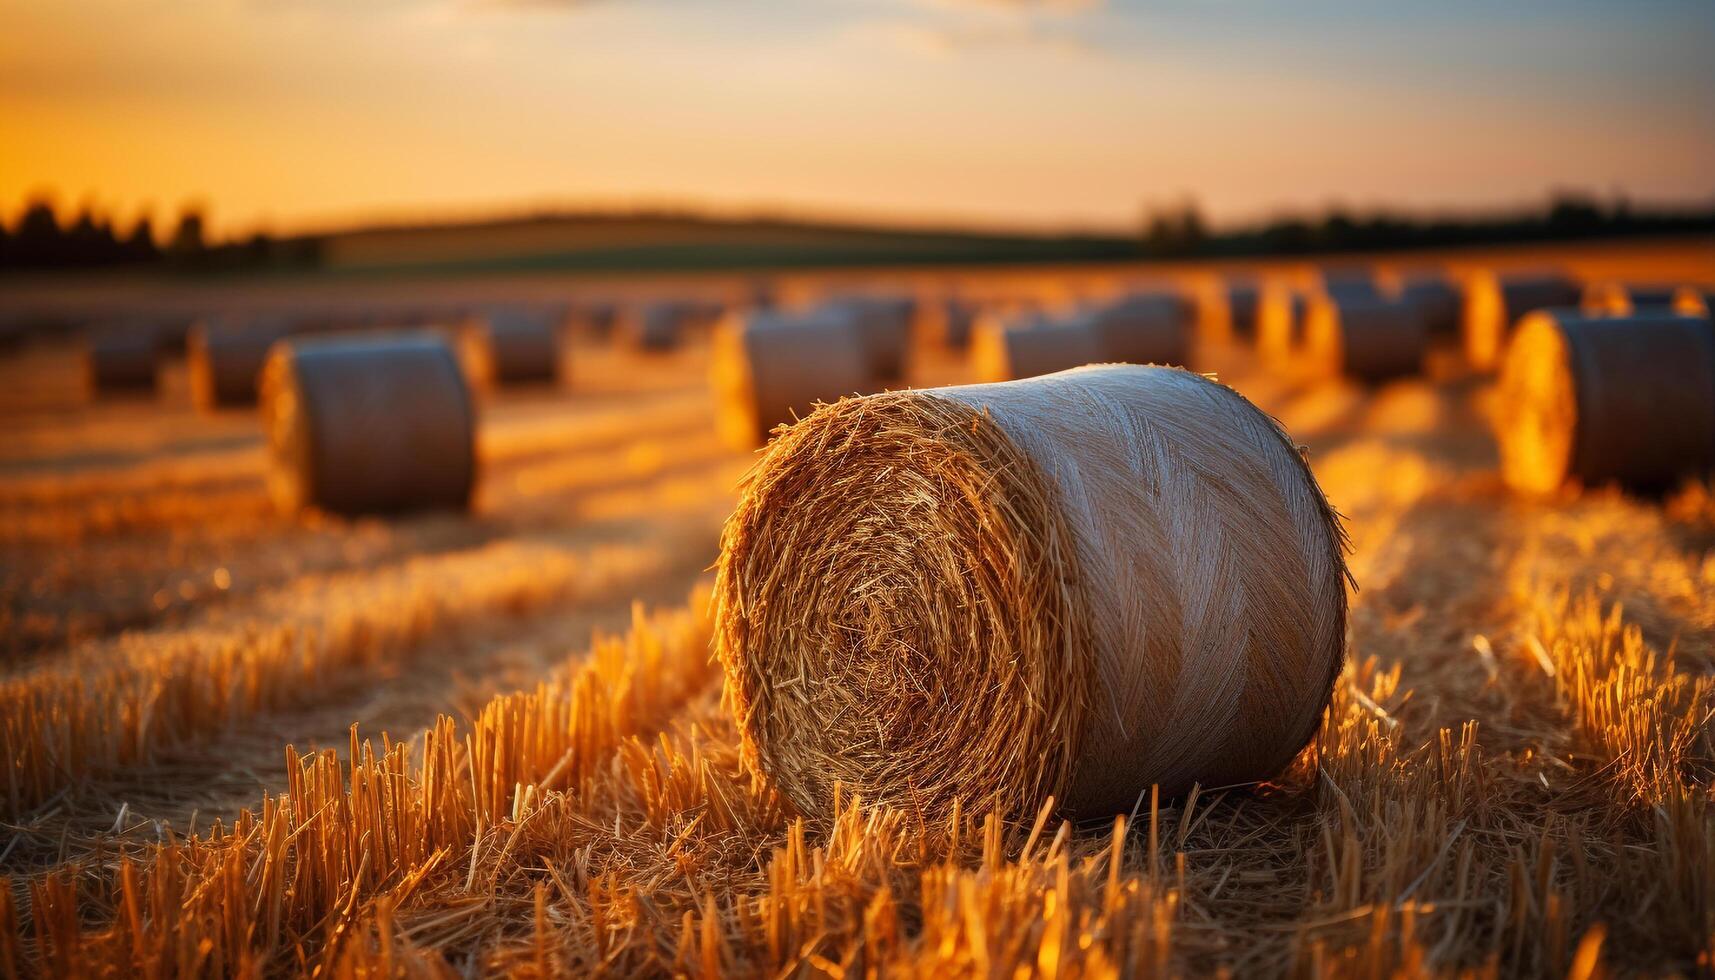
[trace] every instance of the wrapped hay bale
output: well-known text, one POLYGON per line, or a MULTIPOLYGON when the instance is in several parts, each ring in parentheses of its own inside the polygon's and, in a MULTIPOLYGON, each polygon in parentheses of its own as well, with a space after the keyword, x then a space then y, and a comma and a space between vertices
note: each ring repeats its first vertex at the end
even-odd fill
POLYGON ((1458 336, 1460 323, 1461 299, 1458 288, 1445 276, 1425 273, 1408 276, 1400 280, 1397 293, 1399 299, 1416 307, 1423 318, 1426 330, 1432 339, 1450 339, 1458 336))
POLYGON ((628 308, 619 314, 617 328, 627 345, 634 351, 651 354, 662 354, 677 350, 689 323, 689 309, 685 304, 674 301, 658 301, 628 308))
POLYGON ((1035 377, 1106 360, 1101 343, 1086 319, 1049 320, 1038 314, 1008 317, 997 314, 984 314, 973 329, 971 356, 975 375, 979 380, 995 382, 1035 377))
POLYGON ((907 370, 914 321, 916 317, 916 300, 910 297, 860 296, 833 300, 823 306, 821 315, 841 315, 851 318, 864 349, 872 384, 882 387, 903 380, 907 370))
POLYGON ((1576 282, 1560 273, 1531 273, 1500 275, 1487 270, 1470 276, 1466 284, 1463 330, 1466 359, 1470 366, 1480 371, 1492 371, 1497 368, 1508 338, 1519 319, 1533 310, 1552 307, 1577 307, 1582 294, 1576 282))
POLYGON ((418 509, 468 507, 475 474, 474 423, 471 399, 452 347, 434 335, 399 334, 282 341, 269 355, 261 380, 262 415, 272 458, 270 489, 279 508, 288 513, 311 507, 340 514, 387 513, 418 509))
POLYGON ((232 407, 253 406, 258 403, 260 372, 274 343, 291 335, 293 330, 291 321, 279 316, 259 316, 240 321, 205 319, 192 326, 187 339, 187 375, 192 401, 200 410, 209 411, 232 407))
POLYGON ((1088 321, 1098 340, 1104 361, 1142 364, 1185 365, 1189 360, 1191 311, 1183 298, 1173 293, 1138 293, 1097 309, 1088 315, 1088 321))
POLYGON ((482 388, 535 384, 558 384, 562 371, 560 337, 561 316, 547 309, 502 308, 466 319, 460 331, 460 345, 465 367, 473 385, 482 388))
POLYGON ((1715 463, 1715 330, 1707 320, 1666 314, 1638 314, 1627 317, 1583 317, 1571 312, 1546 310, 1527 314, 1508 347, 1500 381, 1498 430, 1504 479, 1518 491, 1545 493, 1571 480, 1588 485, 1614 482, 1647 490, 1666 486, 1687 475, 1708 472, 1715 463))
POLYGON ((711 379, 718 398, 719 428, 730 445, 748 449, 764 444, 773 428, 809 414, 816 404, 865 390, 869 382, 864 351, 850 318, 841 316, 790 316, 767 310, 729 314, 716 329, 712 354, 711 379))
POLYGON ((89 392, 96 397, 117 394, 149 393, 155 390, 158 347, 155 324, 144 320, 128 320, 101 325, 91 329, 85 338, 84 365, 89 392))
POLYGON ((1592 284, 1585 289, 1582 306, 1585 312, 1595 315, 1625 316, 1634 312, 1653 311, 1671 311, 1674 305, 1677 287, 1670 285, 1626 283, 1621 281, 1605 281, 1592 284))
POLYGON ((1280 365, 1290 360, 1302 344, 1304 319, 1308 304, 1306 295, 1285 283, 1272 283, 1264 289, 1256 317, 1256 338, 1258 351, 1271 362, 1280 365))
POLYGON ((1421 369, 1429 338, 1425 317, 1418 306, 1408 301, 1350 295, 1343 298, 1323 295, 1311 300, 1306 316, 1306 347, 1312 359, 1327 372, 1367 383, 1374 383, 1417 374, 1421 369))
POLYGON ((1274 422, 1234 391, 1183 369, 1104 364, 1019 382, 877 394, 828 405, 776 438, 755 469, 724 532, 715 588, 715 642, 747 753, 804 814, 829 814, 837 785, 872 802, 914 807, 929 821, 944 818, 954 805, 1028 815, 1049 795, 1081 818, 1128 812, 1157 784, 1166 792, 1264 779, 1279 772, 1313 736, 1342 663, 1347 599, 1341 528, 1299 452, 1274 422))

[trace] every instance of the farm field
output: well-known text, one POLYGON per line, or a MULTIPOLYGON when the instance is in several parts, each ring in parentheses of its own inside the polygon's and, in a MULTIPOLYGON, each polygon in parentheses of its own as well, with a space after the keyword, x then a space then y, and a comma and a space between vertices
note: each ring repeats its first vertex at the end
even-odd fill
MULTIPOLYGON (((159 398, 86 403, 75 345, 51 340, 0 353, 0 876, 0 975, 728 975, 1490 974, 1709 973, 1715 958, 1715 485, 1691 481, 1656 499, 1599 488, 1521 500, 1502 485, 1494 442, 1495 384, 1439 350, 1423 376, 1367 388, 1265 363, 1231 344, 1200 337, 1192 358, 1278 420, 1299 444, 1351 537, 1349 658, 1316 739, 1275 782, 1142 799, 1121 819, 1067 824, 1047 802, 1034 821, 963 811, 941 826, 852 798, 835 815, 799 814, 743 761, 711 648, 710 570, 752 456, 718 437, 705 338, 650 357, 579 337, 564 388, 495 393, 479 402, 477 495, 470 515, 280 518, 268 502, 266 445, 253 411, 195 412, 180 362, 168 369, 159 398)), ((1715 242, 1694 240, 1422 256, 1451 268, 1559 266, 1586 277, 1715 281, 1715 242)), ((1145 274, 1132 268, 885 272, 895 280, 1102 296, 1145 274)), ((498 279, 422 286, 423 293, 553 295, 578 281, 498 279)), ((921 350, 907 379, 915 387, 969 382, 972 368, 949 351, 921 350)), ((736 278, 597 283, 621 298, 688 288, 731 297, 748 285, 736 278)), ((786 296, 860 278, 809 272, 780 282, 786 296)), ((418 287, 366 282, 337 289, 367 299, 418 287)), ((1148 276, 1185 278, 1223 269, 1166 265, 1148 276)), ((119 285, 96 301, 121 306, 146 290, 119 285)))

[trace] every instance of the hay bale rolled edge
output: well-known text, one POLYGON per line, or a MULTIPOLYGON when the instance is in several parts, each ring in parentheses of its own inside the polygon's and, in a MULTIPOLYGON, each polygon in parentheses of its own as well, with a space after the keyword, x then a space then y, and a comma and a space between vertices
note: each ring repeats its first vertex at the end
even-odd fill
POLYGON ((1153 783, 1167 791, 1268 778, 1289 762, 1313 734, 1343 659, 1346 601, 1342 530, 1298 451, 1270 419, 1231 390, 1184 370, 1107 364, 1020 382, 873 395, 826 406, 773 441, 725 529, 716 585, 716 643, 748 754, 804 813, 827 814, 835 787, 942 818, 954 803, 1027 814, 1049 793, 1081 817, 1129 811, 1153 783))
POLYGON ((1685 476, 1709 471, 1715 464, 1715 327, 1703 319, 1665 314, 1639 314, 1627 317, 1585 317, 1572 310, 1542 310, 1527 315, 1509 345, 1500 379, 1498 429, 1503 477, 1515 490, 1544 494, 1572 480, 1589 485, 1612 482, 1643 489, 1661 488, 1685 476))
POLYGON ((1312 299, 1306 317, 1306 347, 1312 359, 1325 371, 1369 384, 1419 374, 1428 348, 1429 334, 1425 316, 1418 305, 1409 301, 1357 296, 1319 296, 1312 299))
POLYGON ((1682 315, 1699 316, 1707 319, 1715 315, 1715 287, 1707 287, 1685 286, 1676 291, 1672 307, 1672 311, 1682 315))
POLYGON ((475 478, 474 421, 471 397, 454 352, 443 339, 426 333, 281 341, 273 347, 261 376, 262 415, 272 458, 270 489, 279 508, 288 513, 312 507, 339 514, 389 513, 419 509, 468 507, 475 478))
POLYGON ((869 380, 864 350, 851 319, 841 316, 785 315, 771 311, 730 312, 716 328, 711 361, 711 381, 716 393, 719 427, 728 444, 747 449, 764 444, 775 426, 791 422, 811 412, 817 404, 865 390, 869 380))
POLYGON ((1467 277, 1463 321, 1464 345, 1467 363, 1478 371, 1492 371, 1497 368, 1511 333, 1519 319, 1531 311, 1543 308, 1576 307, 1581 299, 1581 290, 1576 281, 1560 273, 1518 273, 1502 275, 1485 269, 1467 277))
POLYGON ((1258 305, 1255 338, 1258 352, 1272 364, 1279 365, 1289 362, 1302 346, 1304 319, 1308 306, 1306 294, 1284 282, 1272 282, 1264 286, 1258 305))

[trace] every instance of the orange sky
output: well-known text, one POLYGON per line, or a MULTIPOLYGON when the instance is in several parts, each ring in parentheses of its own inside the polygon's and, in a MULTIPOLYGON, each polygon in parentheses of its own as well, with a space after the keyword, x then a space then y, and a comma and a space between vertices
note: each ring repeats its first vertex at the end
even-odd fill
POLYGON ((91 200, 124 220, 150 205, 160 221, 188 199, 207 202, 218 230, 299 229, 372 217, 501 211, 536 204, 694 203, 732 210, 761 206, 837 214, 952 217, 994 224, 1132 226, 1144 204, 1194 195, 1218 221, 1253 217, 1284 206, 1490 207, 1538 201, 1553 186, 1683 201, 1715 199, 1715 20, 1700 3, 1444 2, 1433 9, 1353 2, 1014 0, 188 0, 0 0, 0 206, 9 217, 29 193, 49 188, 64 206, 91 200))

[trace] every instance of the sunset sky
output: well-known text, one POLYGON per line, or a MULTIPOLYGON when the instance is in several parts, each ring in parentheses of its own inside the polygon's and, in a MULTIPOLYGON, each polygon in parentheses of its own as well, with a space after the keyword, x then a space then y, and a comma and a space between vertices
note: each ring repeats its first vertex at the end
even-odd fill
POLYGON ((1556 186, 1675 202, 1715 200, 1715 7, 1705 0, 1679 2, 1274 0, 333 0, 0 0, 0 207, 9 219, 29 193, 51 189, 63 207, 91 201, 125 221, 148 205, 161 221, 187 200, 205 201, 219 231, 316 229, 380 216, 406 218, 502 212, 533 206, 619 206, 656 203, 1020 225, 1131 227, 1145 205, 1193 196, 1217 222, 1327 205, 1482 208, 1535 202, 1556 186))

